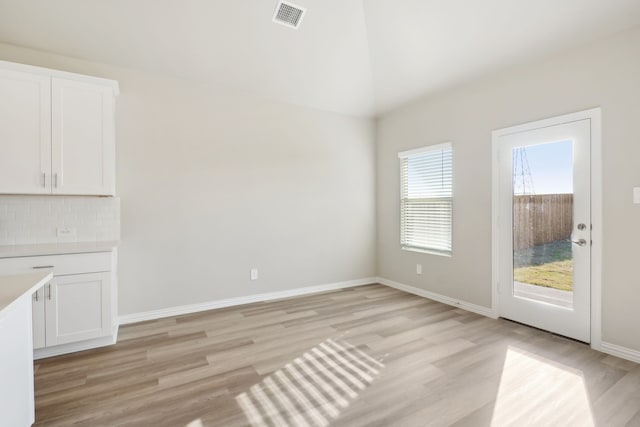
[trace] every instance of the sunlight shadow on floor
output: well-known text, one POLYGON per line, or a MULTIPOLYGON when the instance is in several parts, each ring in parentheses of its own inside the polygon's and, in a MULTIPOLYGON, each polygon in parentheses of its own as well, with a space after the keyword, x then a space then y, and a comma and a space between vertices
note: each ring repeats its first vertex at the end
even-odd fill
POLYGON ((374 381, 384 367, 382 363, 345 341, 328 339, 313 348, 264 379, 261 383, 253 385, 249 390, 235 397, 250 424, 254 427, 278 426, 325 427, 329 425, 331 419, 335 419, 364 390, 374 381))
POLYGON ((526 426, 559 425, 594 426, 595 422, 583 376, 581 371, 509 345, 507 351, 493 414, 491 426, 517 425, 526 426))

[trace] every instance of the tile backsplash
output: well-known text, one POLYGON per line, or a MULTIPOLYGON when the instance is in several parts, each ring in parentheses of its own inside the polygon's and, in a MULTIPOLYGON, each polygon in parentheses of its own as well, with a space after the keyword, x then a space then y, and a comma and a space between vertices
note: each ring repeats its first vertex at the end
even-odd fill
POLYGON ((120 239, 120 199, 116 197, 54 196, 34 196, 2 195, 0 199, 0 245, 11 245, 72 242, 111 241, 120 239), (75 229, 75 236, 66 236, 58 237, 57 228, 75 229))

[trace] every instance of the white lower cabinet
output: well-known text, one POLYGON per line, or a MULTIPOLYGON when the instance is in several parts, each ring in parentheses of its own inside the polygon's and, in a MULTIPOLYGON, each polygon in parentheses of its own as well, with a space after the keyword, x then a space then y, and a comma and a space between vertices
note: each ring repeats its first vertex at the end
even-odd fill
POLYGON ((33 346, 36 358, 44 357, 97 347, 115 343, 117 329, 115 251, 113 252, 0 259, 0 274, 14 274, 45 269, 53 272, 53 279, 35 292, 32 297, 33 346))
POLYGON ((88 340, 110 335, 111 331, 111 278, 109 272, 55 276, 50 283, 41 288, 34 296, 33 301, 34 349, 88 340))

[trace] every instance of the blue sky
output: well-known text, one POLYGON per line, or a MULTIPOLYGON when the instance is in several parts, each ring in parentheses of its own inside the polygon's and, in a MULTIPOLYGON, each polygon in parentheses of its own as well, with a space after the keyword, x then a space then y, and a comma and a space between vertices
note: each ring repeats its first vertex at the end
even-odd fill
POLYGON ((535 194, 554 194, 573 193, 573 188, 572 166, 573 164, 573 145, 572 141, 564 141, 560 142, 529 146, 526 147, 526 152, 534 186, 535 194))

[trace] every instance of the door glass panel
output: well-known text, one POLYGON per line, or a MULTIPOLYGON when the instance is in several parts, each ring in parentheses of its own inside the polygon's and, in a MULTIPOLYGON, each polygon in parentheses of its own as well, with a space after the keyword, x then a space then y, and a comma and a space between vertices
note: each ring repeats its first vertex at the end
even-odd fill
POLYGON ((512 150, 513 166, 513 295, 519 297, 568 308, 573 308, 573 260, 571 238, 573 224, 573 141, 561 141, 557 142, 517 147, 512 150))

